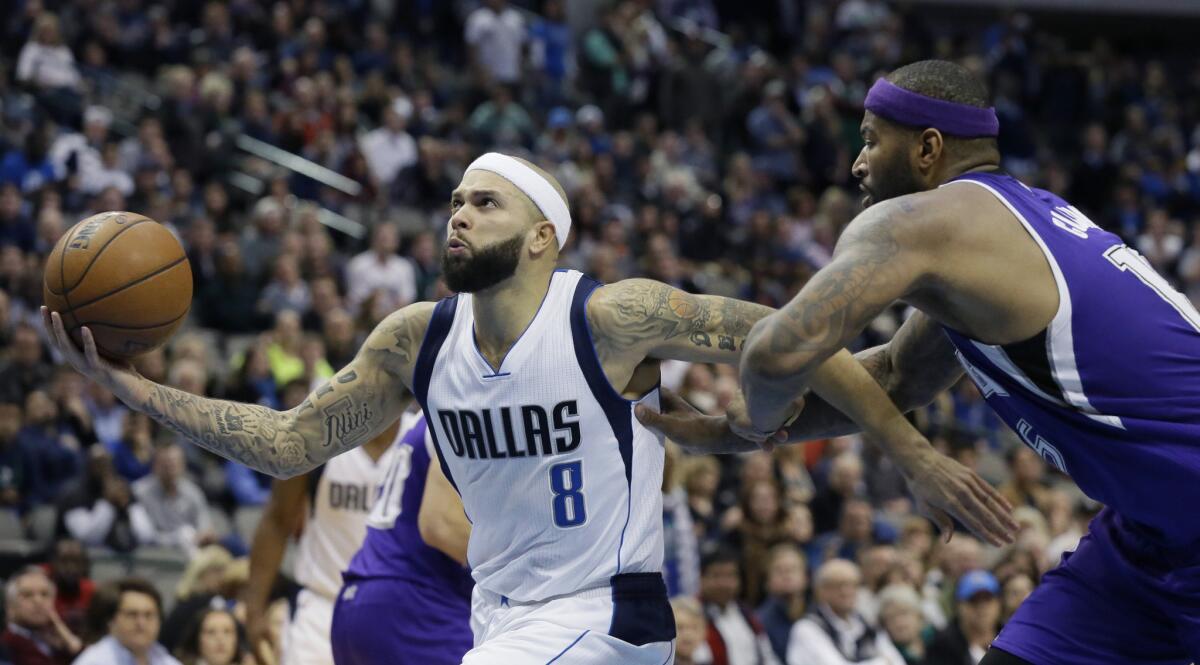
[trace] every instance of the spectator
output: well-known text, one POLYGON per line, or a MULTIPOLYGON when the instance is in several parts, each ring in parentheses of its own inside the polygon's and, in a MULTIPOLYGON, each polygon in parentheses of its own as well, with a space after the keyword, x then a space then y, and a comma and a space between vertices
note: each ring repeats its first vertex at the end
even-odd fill
POLYGON ((36 241, 35 225, 32 219, 27 205, 23 203, 20 190, 16 183, 6 182, 0 185, 0 247, 13 246, 23 252, 33 251, 36 241))
POLYGON ((73 55, 69 47, 63 43, 59 19, 56 15, 47 12, 39 16, 34 28, 32 37, 21 50, 17 63, 16 78, 19 82, 31 84, 35 89, 52 91, 59 89, 74 91, 78 88, 80 81, 79 72, 73 55))
POLYGON ((50 504, 56 499, 64 485, 77 475, 82 466, 80 441, 58 423, 58 407, 44 390, 34 390, 29 393, 26 402, 24 426, 18 434, 16 445, 25 448, 32 464, 32 475, 30 481, 31 492, 27 497, 32 504, 50 504))
POLYGON ((265 316, 272 316, 284 310, 289 310, 302 314, 308 311, 312 302, 308 283, 302 280, 297 258, 289 254, 283 254, 276 259, 273 279, 264 287, 259 303, 259 311, 265 316))
POLYGON ((1044 479, 1045 465, 1040 456, 1027 446, 1017 446, 1010 452, 1009 459, 1011 474, 1010 480, 999 488, 1002 495, 1014 506, 1027 506, 1043 510, 1047 508, 1048 490, 1044 479))
POLYGON ((507 85, 518 84, 523 68, 523 48, 527 38, 525 22, 520 12, 508 5, 508 0, 484 0, 483 4, 467 17, 464 36, 466 44, 470 47, 472 64, 486 81, 507 85))
POLYGON ((196 619, 208 609, 229 607, 232 600, 222 595, 225 577, 234 560, 228 550, 218 545, 209 545, 197 551, 188 564, 177 586, 174 606, 163 623, 160 641, 171 650, 187 644, 189 628, 194 625, 196 619))
POLYGON ((1000 587, 993 575, 985 570, 973 570, 963 575, 958 582, 956 591, 957 617, 949 626, 938 633, 930 644, 925 665, 974 665, 980 662, 992 641, 999 632, 1000 624, 1001 606, 999 598, 1000 587))
POLYGON ((668 595, 672 597, 680 595, 695 597, 699 591, 699 547, 696 533, 687 504, 687 494, 678 483, 681 454, 676 444, 668 441, 666 445, 663 480, 664 559, 663 574, 668 590, 668 595))
POLYGON ((45 351, 37 331, 33 326, 26 324, 19 324, 14 328, 12 344, 7 364, 0 371, 0 401, 9 402, 24 403, 31 391, 48 382, 52 374, 52 368, 45 356, 45 351))
POLYGON ((1001 583, 1002 611, 1000 619, 1001 624, 1007 623, 1020 605, 1032 592, 1035 585, 1033 580, 1028 574, 1019 572, 1010 575, 1001 583))
POLYGON ((89 577, 90 563, 86 550, 80 541, 69 538, 60 538, 54 543, 48 567, 49 573, 57 591, 55 599, 55 611, 74 634, 81 634, 84 624, 85 614, 95 592, 95 582, 89 577))
POLYGON ((150 474, 154 454, 152 434, 154 424, 147 415, 137 412, 131 412, 124 418, 124 430, 120 440, 108 446, 113 462, 114 471, 127 481, 132 483, 150 474))
POLYGON ((160 446, 155 452, 151 475, 145 477, 133 484, 133 493, 146 511, 153 529, 152 542, 162 546, 180 548, 189 552, 213 538, 208 507, 203 494, 199 488, 186 474, 183 451, 176 442, 160 446))
POLYGON ((134 499, 128 481, 111 472, 104 473, 99 480, 101 494, 90 504, 76 500, 73 507, 61 513, 66 532, 72 537, 91 547, 107 547, 118 552, 129 552, 141 544, 153 544, 156 539, 155 529, 145 505, 134 499))
POLYGON ((251 663, 258 662, 252 658, 243 659, 247 654, 237 619, 230 611, 222 609, 210 609, 199 615, 188 630, 183 643, 175 652, 184 665, 235 665, 242 662, 251 663))
POLYGON ((778 662, 762 626, 749 608, 744 607, 737 599, 741 590, 739 557, 731 550, 719 549, 706 555, 701 563, 700 598, 709 625, 706 640, 713 657, 712 665, 776 665, 778 662))
POLYGON ((55 587, 51 580, 40 567, 26 567, 10 577, 6 583, 5 606, 8 624, 0 639, 10 652, 13 665, 67 665, 82 649, 83 643, 64 623, 55 610, 55 587))
POLYGON ((843 504, 848 500, 858 496, 863 474, 862 460, 856 455, 851 453, 843 453, 831 462, 827 486, 816 494, 811 505, 816 534, 825 534, 836 528, 843 512, 843 504))
POLYGON ((854 610, 861 579, 857 566, 848 561, 836 559, 823 564, 816 572, 815 605, 807 616, 796 623, 791 632, 787 661, 788 665, 848 665, 852 663, 868 663, 872 665, 904 665, 904 659, 892 644, 886 633, 868 622, 854 610))
POLYGON ((147 665, 181 665, 157 640, 162 616, 161 600, 158 591, 147 581, 137 578, 124 578, 116 583, 116 604, 108 620, 108 635, 82 652, 73 665, 112 665, 116 663, 143 663, 147 665))
POLYGON ((743 516, 733 536, 740 544, 743 566, 743 579, 746 585, 742 598, 754 606, 764 598, 764 585, 767 575, 767 554, 773 546, 784 540, 786 515, 782 509, 778 488, 773 481, 766 480, 743 484, 740 505, 743 516))
POLYGON ((903 584, 895 584, 884 588, 879 595, 879 623, 903 658, 906 665, 923 665, 927 644, 932 637, 932 630, 925 624, 920 605, 920 598, 913 587, 903 584))
POLYGON ((827 535, 816 546, 822 555, 820 560, 824 561, 835 557, 853 561, 858 559, 858 553, 874 543, 872 507, 869 502, 858 499, 852 499, 844 502, 842 515, 837 532, 827 535))
POLYGON ((697 601, 690 597, 675 597, 671 601, 676 627, 675 665, 707 665, 712 663, 712 654, 705 640, 708 628, 703 610, 697 601))
POLYGON ((757 610, 757 616, 764 627, 776 656, 781 663, 787 661, 788 640, 793 626, 806 613, 808 585, 807 567, 805 557, 794 544, 784 543, 774 546, 769 552, 767 561, 766 598, 757 610))
POLYGON ((0 402, 0 509, 9 510, 24 509, 28 504, 32 478, 34 473, 33 462, 26 449, 18 444, 17 437, 23 422, 22 408, 18 404, 0 402))
POLYGON ((534 132, 533 121, 529 114, 513 97, 511 89, 498 85, 492 88, 490 99, 479 106, 471 115, 468 121, 468 125, 472 133, 480 142, 511 150, 532 145, 534 132))
POLYGON ((406 128, 414 107, 408 98, 401 96, 394 99, 383 111, 383 122, 381 126, 363 134, 359 142, 359 147, 366 162, 371 176, 381 191, 389 191, 399 174, 417 163, 417 144, 406 128))
POLYGON ((352 258, 348 264, 346 277, 349 288, 346 299, 349 305, 356 313, 371 294, 378 293, 379 297, 371 316, 378 319, 416 300, 416 275, 411 263, 396 254, 399 244, 399 229, 394 223, 381 223, 373 229, 370 249, 352 258))

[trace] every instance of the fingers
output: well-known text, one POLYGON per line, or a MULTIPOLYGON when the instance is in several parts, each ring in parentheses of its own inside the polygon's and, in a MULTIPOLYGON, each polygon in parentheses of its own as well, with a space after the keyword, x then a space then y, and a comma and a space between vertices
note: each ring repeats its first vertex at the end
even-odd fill
POLYGON ((1009 539, 1020 529, 1020 525, 1013 516, 1013 508, 1010 502, 997 490, 977 475, 974 476, 974 488, 976 496, 984 503, 987 510, 994 515, 1000 524, 1006 531, 1009 539))
POLYGON ((642 424, 655 429, 659 429, 662 418, 660 413, 640 404, 635 406, 634 411, 636 417, 642 424))
POLYGON ((1012 531, 1005 526, 1005 521, 1002 517, 1003 513, 996 514, 984 499, 977 496, 971 484, 956 491, 955 504, 955 515, 973 534, 992 545, 1001 546, 1008 544, 1012 539, 1012 531))
POLYGON ((84 355, 90 365, 95 366, 100 366, 101 362, 98 352, 98 349, 93 335, 89 328, 85 326, 81 330, 81 336, 83 341, 84 355))
POLYGON ((929 504, 924 504, 925 512, 938 528, 940 533, 945 536, 944 542, 949 543, 955 530, 953 519, 944 511, 929 504))

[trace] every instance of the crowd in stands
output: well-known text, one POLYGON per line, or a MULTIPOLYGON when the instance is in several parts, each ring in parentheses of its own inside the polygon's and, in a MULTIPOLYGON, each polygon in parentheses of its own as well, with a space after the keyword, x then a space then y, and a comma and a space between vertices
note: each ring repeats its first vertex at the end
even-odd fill
MULTIPOLYGON (((562 262, 607 282, 644 275, 684 289, 782 305, 828 260, 840 232, 860 208, 850 165, 859 149, 863 95, 874 79, 900 64, 932 56, 960 60, 990 85, 1000 120, 1004 169, 1028 183, 1061 193, 1098 224, 1118 233, 1200 306, 1200 64, 1055 34, 1019 12, 954 29, 883 0, 571 0, 391 3, 368 0, 18 0, 0 20, 0 470, 0 507, 24 539, 48 522, 45 552, 5 559, 4 663, 113 663, 122 649, 161 663, 249 663, 241 626, 246 544, 236 517, 266 502, 270 478, 190 445, 58 363, 39 320, 44 259, 66 228, 97 211, 132 210, 168 225, 186 247, 196 292, 187 324, 167 347, 138 358, 141 374, 190 392, 290 409, 352 358, 365 335, 388 313, 412 301, 445 296, 439 265, 449 195, 470 159, 489 148, 525 156, 554 173, 569 194, 574 225, 562 262), (148 551, 170 551, 188 566, 172 595, 137 577, 92 578, 90 560, 135 557, 148 551), (360 184, 349 189, 245 151, 247 138, 271 144, 360 184)), ((871 663, 944 665, 975 662, 1018 604, 1077 541, 1098 509, 1003 426, 965 380, 912 417, 934 444, 1002 488, 1023 527, 1015 546, 989 549, 960 530, 948 543, 914 510, 902 477, 869 441, 853 436, 741 456, 692 457, 671 448, 663 488, 667 578, 680 628, 676 662, 714 665, 871 663)), ((662 381, 702 411, 720 413, 738 390, 733 368, 665 362, 662 381)), ((874 322, 855 348, 886 342, 907 313, 899 306, 874 322)), ((271 610, 281 622, 286 600, 271 610)))

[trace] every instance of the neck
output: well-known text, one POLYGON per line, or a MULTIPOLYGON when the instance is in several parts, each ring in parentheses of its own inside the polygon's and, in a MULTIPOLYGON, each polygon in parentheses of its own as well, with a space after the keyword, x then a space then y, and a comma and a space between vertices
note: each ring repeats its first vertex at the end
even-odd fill
POLYGON ((537 269, 523 272, 519 270, 509 279, 489 289, 475 293, 472 299, 475 328, 475 338, 481 353, 497 370, 500 362, 526 329, 537 313, 548 291, 552 270, 537 269))
POLYGON ((941 169, 941 173, 932 178, 933 182, 933 189, 945 183, 952 179, 969 173, 999 171, 999 156, 997 152, 989 150, 966 155, 949 162, 941 169))
POLYGON ((851 610, 844 613, 839 612, 830 605, 826 603, 824 605, 825 609, 831 616, 835 616, 843 620, 849 620, 853 615, 853 611, 851 610))

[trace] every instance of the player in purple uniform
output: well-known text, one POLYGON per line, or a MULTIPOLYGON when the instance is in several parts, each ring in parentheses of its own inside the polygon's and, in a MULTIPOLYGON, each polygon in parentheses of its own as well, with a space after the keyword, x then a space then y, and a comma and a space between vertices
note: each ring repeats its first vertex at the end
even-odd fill
POLYGON ((426 441, 426 420, 421 416, 402 439, 370 517, 365 541, 343 576, 345 582, 335 605, 332 628, 332 645, 336 665, 457 665, 473 643, 469 623, 472 580, 464 562, 470 529, 457 493, 441 473, 439 464, 432 464, 426 441))
MULTIPOLYGON (((639 414, 682 442, 737 449, 736 433, 758 441, 781 427, 792 402, 820 361, 855 338, 880 311, 900 299, 917 309, 889 343, 857 355, 903 411, 925 404, 967 372, 1006 423, 1049 463, 1072 476, 1084 493, 1106 505, 1080 544, 1016 612, 983 660, 983 664, 1087 665, 1184 664, 1200 660, 1200 354, 1200 314, 1136 253, 1057 196, 1025 185, 999 171, 998 122, 982 85, 963 67, 944 61, 923 61, 898 69, 871 89, 861 130, 865 144, 852 169, 862 183, 867 209, 845 229, 831 262, 782 310, 758 322, 748 339, 740 370, 747 408, 722 422, 686 412, 667 417, 639 414)), ((849 433, 853 424, 819 398, 811 397, 800 417, 786 428, 792 441, 849 433)))

